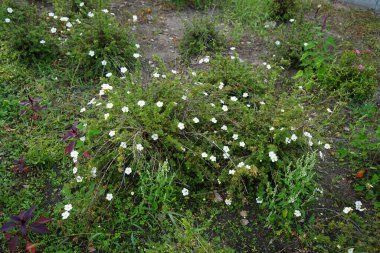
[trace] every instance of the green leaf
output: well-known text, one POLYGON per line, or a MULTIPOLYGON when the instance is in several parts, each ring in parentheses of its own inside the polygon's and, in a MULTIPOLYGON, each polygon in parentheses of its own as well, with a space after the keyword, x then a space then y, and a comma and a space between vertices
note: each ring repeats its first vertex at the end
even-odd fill
POLYGON ((296 74, 296 75, 293 76, 293 79, 298 79, 302 77, 304 73, 303 70, 299 70, 296 74))

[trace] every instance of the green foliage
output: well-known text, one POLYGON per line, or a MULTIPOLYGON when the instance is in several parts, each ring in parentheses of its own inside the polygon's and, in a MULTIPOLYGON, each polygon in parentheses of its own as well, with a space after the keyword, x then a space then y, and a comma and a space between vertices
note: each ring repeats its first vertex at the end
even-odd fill
POLYGON ((75 25, 67 32, 69 37, 64 46, 66 57, 62 64, 65 66, 69 66, 69 70, 73 72, 71 75, 81 77, 85 79, 89 79, 95 76, 104 76, 106 72, 119 73, 121 67, 126 67, 129 71, 133 71, 136 60, 133 55, 137 50, 133 39, 128 28, 120 25, 115 18, 109 14, 101 12, 93 12, 95 17, 81 19, 81 23, 75 25), (101 64, 103 60, 107 61, 106 67, 101 64), (94 52, 94 56, 89 55, 90 50, 94 52))
POLYGON ((305 209, 315 200, 317 193, 317 187, 318 185, 315 180, 316 172, 313 170, 316 163, 316 153, 311 153, 297 160, 294 164, 290 163, 284 169, 272 170, 271 173, 271 179, 261 186, 262 187, 261 192, 258 193, 258 200, 262 200, 261 208, 268 211, 268 214, 266 220, 268 226, 278 229, 277 233, 281 233, 282 230, 289 232, 295 227, 300 230, 300 225, 307 219, 307 213, 305 209), (298 210, 300 217, 295 216, 298 210))
POLYGON ((273 40, 269 40, 269 45, 275 53, 276 57, 282 65, 287 66, 298 66, 301 62, 301 58, 305 51, 304 44, 312 42, 315 43, 319 43, 318 34, 320 34, 320 29, 316 28, 313 23, 306 22, 301 19, 289 24, 280 24, 273 32, 273 40))
POLYGON ((273 0, 270 6, 270 12, 273 19, 281 21, 288 21, 289 19, 294 18, 294 14, 296 13, 296 1, 294 0, 273 0))
POLYGON ((59 53, 59 43, 58 39, 49 34, 49 29, 50 29, 46 20, 39 18, 40 13, 37 7, 16 2, 9 5, 5 3, 1 3, 0 19, 2 20, 0 27, 0 39, 7 41, 14 50, 18 52, 23 61, 31 65, 35 63, 50 63, 58 57, 59 53), (6 11, 7 7, 13 7, 13 12, 9 13, 6 11), (7 18, 11 19, 9 23, 3 21, 7 18))
POLYGON ((206 9, 206 8, 211 6, 215 1, 216 0, 166 0, 178 6, 182 7, 187 6, 197 9, 206 9))
POLYGON ((337 154, 339 159, 343 162, 348 162, 356 174, 355 189, 360 192, 368 199, 374 202, 374 206, 378 209, 380 209, 380 203, 378 202, 379 192, 380 173, 378 167, 377 167, 380 161, 380 121, 379 112, 374 104, 366 104, 354 110, 356 122, 350 126, 351 131, 347 137, 348 144, 340 147, 337 154))
POLYGON ((55 13, 59 15, 67 15, 72 12, 73 14, 86 10, 99 10, 108 6, 110 1, 108 0, 88 0, 84 1, 80 0, 52 0, 52 2, 54 9, 55 13), (81 7, 80 3, 84 3, 83 7, 82 5, 81 7))
POLYGON ((211 54, 222 51, 226 43, 225 38, 218 30, 214 21, 208 18, 202 18, 200 19, 195 19, 190 22, 185 22, 185 29, 183 37, 180 43, 180 51, 181 55, 185 61, 189 61, 191 58, 202 55, 207 54, 211 54))

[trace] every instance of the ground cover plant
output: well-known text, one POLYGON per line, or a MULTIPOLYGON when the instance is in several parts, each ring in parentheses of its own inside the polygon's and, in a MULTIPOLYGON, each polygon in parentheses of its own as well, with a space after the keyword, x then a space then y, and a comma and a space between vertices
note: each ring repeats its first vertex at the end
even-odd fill
POLYGON ((1 1, 0 6, 0 226, 0 252, 377 252, 379 246, 379 73, 379 35, 374 29, 380 22, 373 14, 340 4, 321 1, 267 1, 245 0, 223 1, 69 1, 54 0, 50 1, 1 1))

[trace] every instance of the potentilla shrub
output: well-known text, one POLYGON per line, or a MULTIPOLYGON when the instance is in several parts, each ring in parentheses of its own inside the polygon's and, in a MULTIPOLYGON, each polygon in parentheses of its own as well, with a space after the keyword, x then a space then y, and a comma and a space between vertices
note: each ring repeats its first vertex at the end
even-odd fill
POLYGON ((247 187, 255 187, 254 180, 276 168, 280 168, 296 158, 300 157, 309 146, 318 146, 311 134, 303 130, 308 129, 304 111, 295 98, 284 94, 279 97, 274 96, 273 89, 278 69, 270 66, 249 67, 237 59, 233 60, 218 57, 211 63, 211 70, 193 74, 193 80, 185 79, 175 71, 167 73, 157 70, 147 88, 135 83, 127 76, 123 79, 116 78, 102 80, 99 96, 90 101, 88 108, 81 110, 83 114, 79 128, 83 136, 71 153, 80 177, 84 180, 90 180, 92 167, 96 167, 99 174, 118 182, 123 178, 130 181, 133 176, 127 176, 141 173, 142 169, 148 166, 154 171, 162 161, 167 161, 185 190, 181 194, 192 196, 200 193, 207 194, 214 188, 227 189, 223 194, 228 199, 245 193, 240 191, 243 187, 240 177, 244 177, 253 184, 247 187), (220 72, 226 62, 244 76, 250 74, 258 77, 245 83, 236 75, 220 72))
POLYGON ((0 6, 0 38, 10 45, 11 48, 18 52, 22 60, 27 64, 51 63, 57 58, 60 52, 59 46, 60 42, 56 37, 49 33, 49 26, 46 20, 40 17, 40 11, 35 6, 20 2, 3 2, 0 6))
POLYGON ((179 46, 181 55, 184 60, 188 61, 195 57, 206 54, 213 54, 219 52, 221 52, 226 44, 226 39, 222 33, 218 29, 215 21, 209 18, 199 18, 185 23, 185 29, 183 37, 180 42, 179 46))
POLYGON ((62 65, 69 68, 75 76, 86 79, 91 79, 95 77, 103 76, 107 73, 116 73, 120 72, 119 66, 124 66, 126 71, 134 71, 136 59, 141 56, 136 53, 138 45, 135 45, 133 38, 127 26, 121 26, 113 15, 105 10, 101 11, 84 11, 83 15, 63 25, 62 30, 65 34, 65 42, 63 46, 65 57, 62 62, 62 65), (66 28, 69 24, 69 29, 66 28))

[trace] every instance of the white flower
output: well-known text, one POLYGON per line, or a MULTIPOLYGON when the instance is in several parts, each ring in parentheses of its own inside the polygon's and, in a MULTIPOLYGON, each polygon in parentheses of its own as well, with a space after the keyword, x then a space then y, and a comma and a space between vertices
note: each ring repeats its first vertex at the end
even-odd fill
POLYGON ((293 141, 296 141, 297 140, 297 136, 294 134, 293 133, 290 139, 293 141))
POLYGON ((238 138, 238 134, 233 134, 232 138, 235 140, 239 139, 238 138))
POLYGON ((182 191, 183 196, 188 196, 189 194, 189 190, 185 188, 183 188, 182 191))
POLYGON ((184 95, 180 98, 182 98, 182 100, 186 101, 187 100, 187 96, 184 95))
POLYGON ((40 40, 40 44, 45 44, 47 42, 44 40, 40 40))
POLYGON ((288 20, 292 23, 296 20, 294 19, 293 19, 288 20))
POLYGON ((68 211, 66 211, 62 213, 62 219, 64 220, 68 218, 70 214, 68 211))
POLYGON ((68 204, 64 206, 64 210, 67 211, 71 211, 72 209, 72 204, 68 204))
POLYGON ((126 173, 124 174, 130 175, 132 173, 132 169, 129 167, 127 167, 124 172, 126 173))
POLYGON ((246 143, 245 145, 245 142, 239 142, 239 146, 241 147, 245 147, 246 143))
POLYGON ((72 23, 71 22, 67 22, 66 25, 66 27, 71 28, 72 27, 72 23))
POLYGON ((142 107, 147 103, 143 100, 139 100, 141 101, 138 101, 137 105, 141 107, 142 107))
POLYGON ((150 137, 155 141, 158 140, 158 134, 154 134, 150 137))
POLYGON ((141 145, 143 144, 138 144, 137 143, 136 148, 138 151, 141 151, 145 148, 141 145))
POLYGON ((73 170, 73 174, 76 174, 78 170, 77 167, 74 167, 73 170))
POLYGON ((211 122, 216 123, 217 123, 217 122, 216 118, 212 118, 211 121, 211 122))
POLYGON ((13 13, 13 9, 9 7, 7 9, 8 14, 9 13, 13 13))
POLYGON ((353 210, 351 207, 345 207, 343 210, 343 212, 347 214, 353 210))
POLYGON ((267 69, 271 69, 271 65, 268 64, 266 67, 267 69))
POLYGON ((359 211, 364 211, 365 209, 364 207, 362 210, 361 206, 362 208, 362 202, 360 201, 356 201, 355 204, 355 209, 359 211))
POLYGON ((109 12, 108 9, 102 9, 103 14, 104 13, 108 13, 109 12))
POLYGON ((125 67, 121 67, 120 70, 120 72, 124 74, 125 73, 127 72, 127 68, 125 67))
POLYGON ((324 146, 325 149, 330 149, 331 148, 330 144, 327 144, 327 142, 324 146))
POLYGON ((113 194, 111 193, 107 193, 106 196, 106 200, 111 201, 113 198, 113 194))
POLYGON ((222 110, 226 112, 227 110, 228 112, 228 107, 225 105, 223 105, 222 108, 222 110))
POLYGON ((301 216, 301 212, 299 210, 295 210, 294 213, 294 214, 296 217, 300 217, 301 216))
POLYGON ((210 159, 212 162, 216 162, 216 157, 212 155, 211 154, 210 159))
POLYGON ((163 106, 163 102, 159 101, 156 103, 156 106, 161 108, 163 106))
POLYGON ((108 61, 104 60, 100 63, 104 66, 108 65, 107 64, 107 62, 108 61))
POLYGON ((107 114, 104 114, 104 119, 107 120, 109 118, 110 114, 109 113, 105 113, 107 114))
POLYGON ((257 197, 256 199, 256 203, 260 204, 263 203, 263 199, 261 197, 257 197))
POLYGON ((97 169, 98 168, 94 167, 91 169, 91 173, 92 177, 96 178, 94 177, 96 177, 97 169))
POLYGON ((232 175, 234 175, 236 171, 234 170, 229 170, 229 174, 232 175))
POLYGON ((120 147, 122 148, 126 148, 127 147, 126 142, 121 142, 120 147))
POLYGON ((136 49, 137 48, 140 48, 140 45, 139 44, 135 44, 136 49))
POLYGON ((81 113, 86 111, 86 108, 81 108, 80 113, 81 111, 81 113))
POLYGON ((274 162, 278 161, 278 158, 276 154, 272 151, 270 151, 269 154, 269 156, 272 162, 274 162))
POLYGON ((243 167, 245 164, 244 162, 238 162, 240 163, 236 166, 239 168, 243 167))
POLYGON ((183 130, 185 127, 184 123, 180 122, 178 124, 178 128, 181 130, 183 130))
POLYGON ((77 151, 73 150, 72 152, 71 150, 70 156, 73 158, 77 158, 79 154, 77 151))
POLYGON ((198 118, 196 117, 194 117, 193 120, 194 123, 199 123, 200 122, 198 118))
POLYGON ((347 253, 354 253, 354 248, 349 248, 347 251, 347 253))
POLYGON ((308 132, 304 132, 304 136, 310 138, 311 140, 312 136, 309 132, 308 132))
POLYGON ((232 200, 230 199, 225 199, 225 204, 229 206, 230 205, 232 204, 232 200))
POLYGON ((54 13, 50 12, 48 14, 49 17, 53 17, 54 15, 54 13))
POLYGON ((85 140, 85 136, 81 136, 83 137, 80 137, 80 141, 84 142, 85 140))
POLYGON ((110 72, 106 74, 106 78, 107 76, 108 78, 112 76, 112 72, 111 74, 110 72))
POLYGON ((334 112, 329 108, 327 108, 327 111, 330 113, 334 112))
POLYGON ((235 102, 239 99, 235 96, 231 96, 233 97, 230 97, 230 100, 235 102))
POLYGON ((136 15, 132 15, 134 16, 131 18, 133 18, 133 22, 137 22, 138 19, 136 15))
POLYGON ((107 109, 109 109, 113 108, 113 104, 111 103, 107 103, 106 106, 107 109))
POLYGON ((122 109, 122 112, 127 113, 125 112, 129 112, 129 108, 127 106, 123 106, 125 107, 122 107, 121 111, 122 109))
POLYGON ((153 72, 153 77, 158 78, 160 77, 160 74, 155 72, 154 74, 153 72))
POLYGON ((67 17, 62 17, 61 16, 60 21, 65 22, 66 22, 70 19, 67 17))
POLYGON ((57 29, 54 27, 53 26, 50 30, 51 33, 56 33, 57 29))
POLYGON ((243 93, 243 97, 245 98, 249 96, 249 94, 247 93, 243 93))
POLYGON ((10 23, 11 20, 9 18, 5 18, 4 20, 6 23, 10 23))
POLYGON ((226 125, 223 125, 221 128, 222 130, 227 131, 227 129, 228 129, 226 125))
POLYGON ((82 2, 78 5, 81 7, 85 6, 84 5, 84 2, 82 2))
POLYGON ((224 152, 227 153, 230 151, 230 150, 228 146, 224 146, 223 149, 224 152))
POLYGON ((220 84, 218 88, 221 90, 222 88, 223 90, 224 85, 223 81, 222 83, 221 81, 220 84))
POLYGON ((94 15, 92 12, 89 12, 88 14, 89 15, 87 16, 91 18, 95 16, 94 15))
POLYGON ((93 57, 95 54, 96 53, 92 50, 90 50, 88 54, 89 56, 93 57))
POLYGON ((258 103, 262 104, 260 105, 265 105, 265 102, 262 101, 258 103))
POLYGON ((135 53, 134 52, 133 57, 137 59, 137 58, 141 57, 141 55, 137 53, 135 53))
POLYGON ((278 47, 279 46, 281 45, 281 42, 277 40, 275 43, 278 47))
POLYGON ((76 179, 77 182, 79 183, 83 181, 83 177, 79 176, 77 176, 76 179))
POLYGON ((291 138, 290 140, 287 136, 285 139, 285 143, 287 144, 291 143, 291 138))
POLYGON ((237 49, 235 47, 231 47, 231 48, 229 49, 233 51, 237 49))
POLYGON ((207 158, 208 156, 208 154, 204 152, 200 155, 204 158, 207 158))
POLYGON ((111 137, 115 136, 116 132, 113 130, 112 129, 109 133, 110 138, 111 137))
POLYGON ((307 47, 308 45, 308 43, 304 43, 304 46, 307 47))

